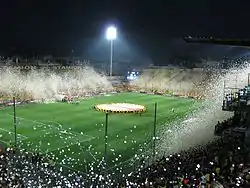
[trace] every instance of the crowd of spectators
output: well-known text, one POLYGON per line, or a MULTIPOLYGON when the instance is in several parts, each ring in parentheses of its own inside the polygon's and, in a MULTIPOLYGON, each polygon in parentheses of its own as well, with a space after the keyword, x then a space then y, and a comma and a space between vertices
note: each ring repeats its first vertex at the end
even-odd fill
POLYGON ((78 188, 85 187, 83 182, 82 177, 75 172, 69 174, 65 174, 61 167, 57 168, 54 163, 52 159, 48 158, 36 153, 30 153, 26 151, 22 151, 18 150, 13 147, 9 147, 1 151, 0 156, 0 187, 7 188, 15 188, 48 187, 55 187, 59 188, 68 187, 74 187, 78 188))
MULTIPOLYGON (((120 184, 120 187, 194 187, 250 187, 250 164, 248 152, 244 141, 244 134, 235 134, 232 130, 229 134, 220 137, 204 146, 200 146, 195 148, 165 157, 143 170, 133 175, 120 184)), ((232 123, 237 123, 231 118, 223 122, 223 126, 226 129, 232 129, 232 123)))

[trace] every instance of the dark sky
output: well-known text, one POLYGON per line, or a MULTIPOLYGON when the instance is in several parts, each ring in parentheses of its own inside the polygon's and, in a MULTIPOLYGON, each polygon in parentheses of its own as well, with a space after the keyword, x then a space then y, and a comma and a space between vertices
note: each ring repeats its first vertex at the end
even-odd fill
POLYGON ((192 0, 188 1, 182 0, 146 0, 142 1, 138 0, 85 0, 87 1, 79 0, 32 0, 6 1, 2 0, 0 8, 0 51, 16 50, 25 53, 38 52, 36 53, 67 54, 72 49, 80 53, 86 46, 82 45, 86 40, 99 38, 104 30, 105 26, 110 23, 116 24, 123 37, 145 53, 148 53, 150 57, 162 56, 165 52, 165 48, 169 46, 169 42, 176 38, 188 35, 205 35, 225 37, 239 37, 250 38, 250 23, 249 25, 250 13, 249 8, 250 2, 241 0, 234 1, 216 0, 218 1, 199 0, 192 0))

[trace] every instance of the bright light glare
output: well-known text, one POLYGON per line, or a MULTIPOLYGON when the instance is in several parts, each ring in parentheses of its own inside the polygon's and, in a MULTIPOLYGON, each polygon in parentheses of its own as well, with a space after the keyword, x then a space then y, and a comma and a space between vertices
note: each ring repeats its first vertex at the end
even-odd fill
POLYGON ((107 30, 106 37, 108 40, 112 40, 116 39, 117 33, 116 28, 112 26, 113 27, 109 27, 107 30))

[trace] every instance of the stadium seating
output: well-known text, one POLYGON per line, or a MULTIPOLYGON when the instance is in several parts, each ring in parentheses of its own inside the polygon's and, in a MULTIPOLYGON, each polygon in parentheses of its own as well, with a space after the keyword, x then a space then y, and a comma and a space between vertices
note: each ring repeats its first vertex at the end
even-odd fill
MULTIPOLYGON (((191 149, 187 151, 164 157, 151 166, 139 172, 134 174, 119 185, 126 187, 197 187, 202 184, 202 177, 205 176, 204 187, 232 187, 236 186, 241 187, 246 187, 250 186, 250 162, 247 151, 244 146, 244 137, 235 134, 231 134, 205 145, 198 148, 191 149)), ((233 121, 230 119, 224 122, 225 125, 233 121)))
POLYGON ((165 91, 180 92, 184 95, 186 95, 195 98, 202 98, 204 91, 204 90, 209 83, 208 81, 210 77, 210 73, 202 70, 203 69, 191 69, 169 68, 156 68, 158 69, 152 68, 154 69, 145 69, 139 78, 139 79, 131 83, 132 85, 144 90, 150 90, 165 91))

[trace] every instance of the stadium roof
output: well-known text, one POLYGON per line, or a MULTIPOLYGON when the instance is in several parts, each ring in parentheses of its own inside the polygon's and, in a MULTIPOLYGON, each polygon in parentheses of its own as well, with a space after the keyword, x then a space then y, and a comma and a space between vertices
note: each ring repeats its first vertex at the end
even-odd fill
POLYGON ((196 37, 188 36, 183 38, 187 43, 200 43, 213 44, 224 45, 237 46, 246 47, 250 47, 250 39, 234 39, 230 38, 226 39, 221 38, 205 37, 196 37))

